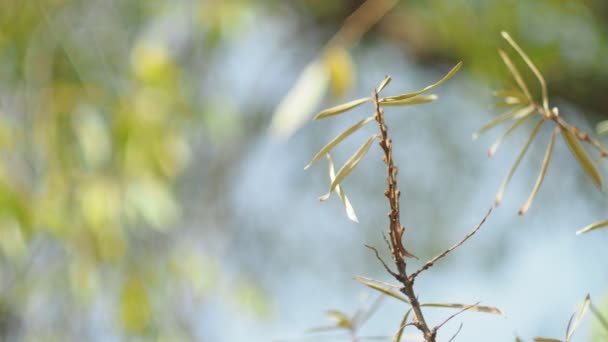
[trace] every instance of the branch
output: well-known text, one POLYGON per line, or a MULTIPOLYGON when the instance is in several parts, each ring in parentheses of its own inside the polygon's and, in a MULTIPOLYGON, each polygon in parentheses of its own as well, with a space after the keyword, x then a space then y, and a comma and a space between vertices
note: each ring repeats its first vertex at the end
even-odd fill
POLYGON ((376 257, 382 264, 386 270, 388 272, 392 275, 397 279, 400 280, 400 275, 392 271, 380 256, 378 250, 375 248, 371 246, 367 245, 364 246, 366 247, 374 252, 376 257))
POLYGON ((422 272, 432 267, 435 263, 460 246, 477 232, 485 222, 488 217, 492 211, 494 207, 491 207, 483 218, 474 229, 469 232, 464 238, 452 246, 430 260, 425 263, 421 268, 414 272, 408 277, 412 283, 418 275, 422 272))
POLYGON ((464 308, 452 315, 447 318, 441 323, 433 328, 433 332, 435 333, 444 325, 452 319, 466 311, 478 305, 479 303, 478 301, 477 303, 470 305, 464 308))

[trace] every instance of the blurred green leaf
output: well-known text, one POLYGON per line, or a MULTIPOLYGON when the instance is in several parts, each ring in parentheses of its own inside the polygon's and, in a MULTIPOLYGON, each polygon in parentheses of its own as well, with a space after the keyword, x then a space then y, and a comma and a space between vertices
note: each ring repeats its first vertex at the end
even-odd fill
POLYGON ((410 307, 405 313, 400 323, 399 327, 392 340, 394 342, 400 342, 402 337, 403 332, 407 323, 407 321, 412 310, 410 307))
POLYGON ((561 130, 563 139, 566 144, 571 152, 575 157, 583 169, 592 180, 597 187, 602 191, 603 183, 600 174, 593 162, 576 137, 570 130, 561 130))
POLYGON ((352 328, 352 323, 349 317, 345 314, 337 310, 330 310, 326 312, 326 314, 329 318, 335 321, 336 325, 336 327, 345 328, 352 328))
POLYGON ((473 135, 473 139, 476 139, 482 134, 503 122, 510 119, 520 119, 528 116, 532 114, 535 110, 533 105, 529 105, 524 107, 517 107, 499 115, 483 126, 477 131, 473 135))
POLYGON ((151 320, 152 316, 152 310, 148 294, 143 285, 142 280, 135 276, 131 276, 124 284, 121 292, 120 307, 120 317, 123 327, 128 331, 137 333, 141 333, 147 327, 151 320))

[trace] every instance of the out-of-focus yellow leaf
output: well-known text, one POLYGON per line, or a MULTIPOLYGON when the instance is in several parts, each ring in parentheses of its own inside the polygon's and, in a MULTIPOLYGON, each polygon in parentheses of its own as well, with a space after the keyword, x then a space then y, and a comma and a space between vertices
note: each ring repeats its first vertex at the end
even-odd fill
POLYGON ((98 279, 94 264, 87 260, 74 260, 71 264, 69 269, 70 281, 73 293, 77 294, 83 302, 88 303, 92 300, 94 294, 97 287, 98 279))
POLYGON ((135 75, 142 80, 148 82, 160 82, 167 79, 167 77, 174 73, 174 67, 172 59, 165 43, 157 40, 148 40, 139 42, 136 44, 131 54, 131 64, 135 75))
POLYGON ((567 130, 562 130, 562 136, 566 144, 579 163, 580 165, 593 181, 596 186, 602 191, 603 185, 601 176, 599 172, 593 162, 576 137, 571 131, 567 130))
POLYGON ((349 52, 344 47, 338 46, 331 46, 325 51, 324 58, 325 63, 330 79, 330 87, 332 94, 336 97, 343 97, 351 87, 353 82, 355 69, 349 52))
POLYGON ((536 342, 562 342, 562 341, 558 339, 548 338, 539 337, 535 337, 534 340, 536 342))
POLYGON ((463 63, 460 62, 450 70, 442 79, 437 82, 426 87, 421 90, 413 92, 385 98, 384 100, 389 101, 394 101, 403 100, 414 97, 421 94, 431 90, 439 86, 451 78, 461 67, 463 63))
POLYGON ((370 97, 365 97, 367 98, 362 98, 358 99, 336 106, 326 109, 318 113, 313 119, 316 120, 322 119, 340 114, 350 110, 366 102, 370 101, 370 97))
POLYGON ((346 328, 350 328, 352 327, 352 323, 349 317, 345 314, 337 310, 330 310, 326 312, 326 314, 329 318, 335 321, 337 327, 346 328))
POLYGON ((338 135, 322 148, 304 168, 304 170, 308 169, 311 166, 323 156, 330 152, 333 148, 347 137, 368 123, 374 120, 374 117, 368 117, 358 122, 344 131, 338 135))
POLYGON ((362 284, 382 293, 389 296, 399 300, 405 303, 409 304, 409 301, 403 296, 379 284, 360 277, 355 277, 354 279, 358 282, 362 283, 362 284))
POLYGON ((324 65, 322 61, 316 59, 308 65, 300 75, 298 79, 279 104, 274 111, 270 127, 270 132, 274 137, 282 139, 287 139, 304 124, 321 101, 327 90, 329 82, 329 78, 324 65))
POLYGON ((141 217, 153 227, 161 230, 165 230, 172 227, 170 225, 175 221, 179 213, 179 208, 173 196, 167 187, 161 181, 157 180, 150 176, 143 176, 140 178, 132 181, 128 184, 126 197, 127 211, 131 218, 141 217))
POLYGON ((366 142, 351 156, 341 168, 336 175, 334 179, 331 183, 330 187, 327 193, 319 198, 322 201, 327 200, 336 187, 338 185, 351 173, 366 154, 377 136, 375 133, 374 135, 370 136, 366 142))
POLYGON ((426 103, 434 101, 438 98, 436 95, 419 95, 419 96, 398 100, 382 99, 378 102, 384 106, 398 106, 413 105, 426 103))
POLYGON ((523 157, 526 153, 530 145, 536 136, 542 125, 545 121, 541 118, 537 123, 517 157, 515 161, 511 167, 500 188, 496 196, 495 202, 498 206, 502 201, 505 191, 514 173, 517 168, 523 157))
POLYGON ((598 229, 603 228, 608 226, 608 220, 604 220, 604 221, 597 222, 587 226, 585 228, 581 229, 576 232, 576 235, 578 235, 592 231, 598 229))
POLYGON ((128 331, 138 333, 142 332, 147 327, 151 320, 152 314, 151 306, 148 294, 141 280, 138 277, 132 276, 124 283, 122 290, 120 302, 120 317, 122 325, 128 331))
POLYGON ((519 119, 531 115, 534 111, 534 105, 529 105, 524 107, 518 107, 503 113, 499 115, 495 118, 483 126, 477 131, 473 135, 473 139, 476 139, 482 134, 501 123, 507 120, 512 119, 519 119))
POLYGON ((538 177, 530 194, 527 200, 524 204, 519 210, 519 215, 524 215, 529 209, 543 181, 549 164, 551 159, 555 138, 558 131, 554 131, 551 135, 550 139, 541 167, 538 177))
POLYGON ((493 143, 488 151, 488 156, 493 156, 496 152, 499 146, 503 140, 507 137, 521 125, 528 119, 532 117, 533 116, 528 115, 523 117, 519 119, 506 131, 493 143))
POLYGON ((14 217, 3 215, 0 219, 0 249, 2 253, 12 261, 16 261, 25 255, 26 247, 26 241, 19 221, 14 217))
MULTIPOLYGON (((340 185, 336 185, 336 193, 340 198, 345 208, 348 218, 354 222, 358 223, 358 219, 354 210, 348 198, 340 185)), ((334 165, 331 157, 328 152, 327 157, 329 169, 330 180, 332 183, 335 179, 335 174, 334 165)))
POLYGON ((599 122, 596 127, 596 132, 599 134, 606 134, 604 133, 608 132, 608 120, 604 120, 604 121, 599 122))
POLYGON ((473 305, 469 305, 454 303, 429 303, 425 304, 421 304, 421 306, 426 307, 438 307, 447 308, 462 309, 467 308, 468 311, 472 311, 502 315, 503 315, 502 311, 495 307, 489 306, 473 305))
POLYGON ((377 89, 377 93, 380 93, 386 86, 390 84, 391 80, 392 80, 390 76, 385 76, 385 77, 378 87, 377 89))
POLYGON ((569 323, 566 333, 566 337, 565 342, 570 342, 571 339, 575 331, 578 327, 581 321, 585 315, 588 310, 591 303, 590 296, 588 293, 584 300, 582 306, 578 312, 578 313, 571 327, 569 323))
POLYGON ((412 310, 410 307, 405 313, 400 323, 399 327, 392 340, 394 342, 400 342, 402 337, 403 332, 407 323, 407 321, 412 310))

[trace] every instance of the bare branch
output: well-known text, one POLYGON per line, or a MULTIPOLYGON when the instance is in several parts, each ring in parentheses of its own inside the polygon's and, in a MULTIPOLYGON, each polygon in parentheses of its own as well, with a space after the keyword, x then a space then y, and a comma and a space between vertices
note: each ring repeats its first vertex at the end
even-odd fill
POLYGON ((397 279, 401 279, 400 275, 392 271, 380 256, 378 250, 374 247, 367 245, 364 246, 366 247, 374 252, 376 257, 382 264, 387 271, 397 279))
POLYGON ((491 207, 486 214, 474 229, 469 232, 464 238, 452 246, 430 260, 425 263, 421 268, 414 272, 408 277, 412 283, 418 275, 422 272, 428 269, 434 265, 438 261, 454 250, 459 247, 479 230, 489 216, 493 209, 493 207, 491 207))

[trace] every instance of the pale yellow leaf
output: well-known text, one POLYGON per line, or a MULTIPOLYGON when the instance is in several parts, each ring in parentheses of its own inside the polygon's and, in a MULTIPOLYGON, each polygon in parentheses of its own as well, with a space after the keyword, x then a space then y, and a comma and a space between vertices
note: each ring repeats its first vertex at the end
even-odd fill
POLYGON ((437 82, 426 87, 421 90, 413 92, 385 98, 386 101, 402 100, 414 97, 437 87, 442 84, 446 81, 450 79, 462 66, 462 62, 460 62, 450 70, 442 79, 437 82))
POLYGON ((519 119, 531 115, 534 111, 534 105, 529 105, 524 107, 518 107, 503 113, 499 115, 495 118, 483 126, 477 131, 473 135, 473 139, 477 139, 480 135, 491 129, 501 123, 510 119, 519 119))
POLYGON ((413 105, 431 102, 437 100, 438 97, 435 95, 419 95, 419 96, 398 100, 382 99, 378 102, 384 106, 398 106, 413 105))
POLYGON ((377 93, 380 93, 389 83, 390 85, 391 80, 392 80, 390 76, 385 76, 385 77, 378 87, 377 89, 377 93))
POLYGON ((344 96, 351 87, 354 79, 354 65, 350 53, 344 47, 333 45, 326 50, 324 56, 324 60, 330 79, 330 87, 332 94, 336 97, 344 96))
POLYGON ((571 131, 567 130, 562 130, 562 136, 566 144, 579 163, 580 165, 593 181, 596 186, 602 191, 603 185, 601 176, 599 172, 591 159, 575 135, 571 131))
POLYGON ((503 315, 502 311, 495 307, 488 306, 474 305, 469 305, 454 303, 429 303, 425 304, 421 304, 421 306, 426 307, 439 307, 446 308, 463 309, 467 308, 467 311, 472 311, 502 315, 503 315))
POLYGON ((504 63, 508 68, 519 87, 523 92, 526 99, 530 102, 532 102, 532 97, 526 84, 521 74, 515 65, 507 54, 501 49, 498 50, 500 56, 504 63))
POLYGON ((388 288, 374 282, 363 279, 359 277, 356 277, 355 280, 363 284, 364 285, 369 287, 384 294, 399 300, 405 303, 409 304, 409 301, 403 296, 393 291, 388 288))
POLYGON ((555 137, 558 132, 559 131, 555 130, 551 135, 549 143, 542 163, 540 172, 532 190, 532 191, 524 205, 519 209, 519 215, 524 215, 529 209, 543 181, 549 164, 551 159, 555 138, 555 137))
POLYGON ((574 321, 573 325, 568 327, 566 337, 566 342, 568 342, 571 340, 572 336, 582 320, 589 308, 591 302, 589 293, 587 295, 584 300, 581 308, 578 312, 574 321))
POLYGON ((604 133, 608 132, 608 120, 604 120, 604 121, 599 122, 596 127, 596 132, 599 134, 606 134, 604 133))
MULTIPOLYGON (((348 198, 340 185, 336 185, 336 193, 340 198, 345 208, 348 218, 354 222, 358 223, 358 219, 356 215, 355 211, 350 202, 348 198)), ((335 178, 335 174, 333 161, 329 153, 326 155, 328 161, 329 169, 330 181, 333 182, 335 178)))
POLYGON ((313 119, 316 120, 322 119, 340 114, 350 110, 362 104, 371 100, 368 96, 367 98, 362 98, 355 100, 339 105, 326 109, 318 113, 313 119))
POLYGON ((600 221, 587 226, 584 228, 576 232, 577 236, 578 235, 592 231, 598 229, 603 228, 608 226, 608 220, 603 220, 605 221, 600 221))
POLYGON ((400 323, 399 327, 392 340, 394 342, 400 342, 401 340, 404 329, 412 309, 411 308, 406 311, 400 323))
POLYGON ((499 146, 506 137, 507 137, 520 126, 528 119, 532 117, 533 116, 528 115, 523 117, 519 119, 506 131, 493 143, 488 151, 488 156, 493 156, 496 152, 499 146))

